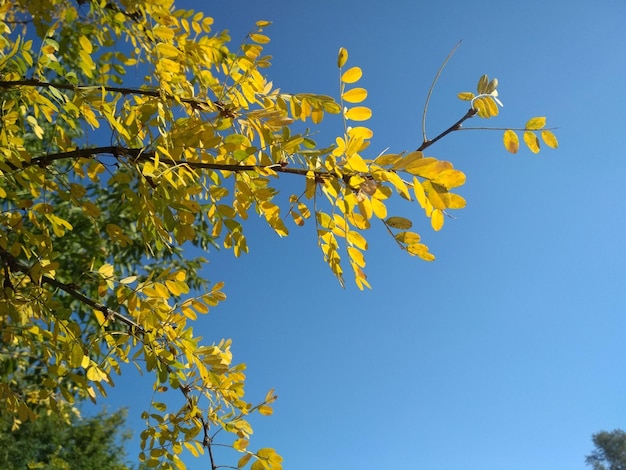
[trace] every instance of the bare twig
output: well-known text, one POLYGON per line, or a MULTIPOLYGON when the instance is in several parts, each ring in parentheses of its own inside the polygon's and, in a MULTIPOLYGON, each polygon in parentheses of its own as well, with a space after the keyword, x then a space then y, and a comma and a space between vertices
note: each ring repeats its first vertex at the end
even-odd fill
POLYGON ((454 54, 463 41, 461 39, 455 46, 448 55, 440 67, 434 79, 428 92, 423 112, 422 121, 422 127, 423 141, 425 144, 428 140, 426 134, 426 117, 430 99, 436 83, 438 80, 445 66, 454 54))

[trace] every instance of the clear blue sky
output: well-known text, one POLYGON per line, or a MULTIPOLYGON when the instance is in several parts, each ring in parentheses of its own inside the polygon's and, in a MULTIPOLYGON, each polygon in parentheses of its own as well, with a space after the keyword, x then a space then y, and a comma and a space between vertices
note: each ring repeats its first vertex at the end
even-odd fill
MULTIPOLYGON (((236 261, 229 252, 211 252, 207 277, 225 281, 228 300, 195 327, 210 342, 233 337, 235 361, 248 363, 248 397, 253 402, 274 386, 279 396, 274 416, 255 420, 254 447, 273 446, 284 456, 285 469, 583 470, 592 432, 626 426, 624 355, 626 347, 626 157, 623 128, 626 117, 626 5, 622 0, 585 2, 579 0, 510 2, 486 1, 230 1, 193 3, 215 18, 215 30, 230 29, 235 47, 259 19, 271 20, 269 52, 275 57, 268 75, 283 91, 337 94, 336 52, 341 45, 349 49, 349 65, 360 65, 374 116, 368 124, 375 131, 370 157, 389 147, 391 151, 413 150, 421 143, 420 120, 426 92, 441 62, 460 38, 465 41, 445 70, 431 100, 428 127, 431 138, 464 114, 467 104, 456 99, 457 91, 472 91, 481 73, 498 78, 504 108, 493 123, 477 119, 468 125, 523 126, 529 117, 545 115, 559 138, 560 148, 535 155, 524 149, 512 156, 503 149, 500 132, 458 132, 432 147, 428 153, 451 161, 468 176, 460 192, 469 203, 436 234, 416 206, 400 205, 403 211, 414 214, 418 229, 438 259, 430 264, 402 253, 381 230, 371 234, 367 271, 374 290, 362 293, 351 284, 343 291, 321 259, 311 223, 282 240, 256 220, 249 223, 250 254, 236 261)), ((129 370, 106 402, 109 406, 130 405, 130 424, 140 431, 139 413, 148 406, 151 395, 135 385, 135 377, 129 370)), ((185 459, 190 469, 208 469, 208 459, 185 459)), ((335 139, 330 125, 317 141, 327 144, 335 139)))

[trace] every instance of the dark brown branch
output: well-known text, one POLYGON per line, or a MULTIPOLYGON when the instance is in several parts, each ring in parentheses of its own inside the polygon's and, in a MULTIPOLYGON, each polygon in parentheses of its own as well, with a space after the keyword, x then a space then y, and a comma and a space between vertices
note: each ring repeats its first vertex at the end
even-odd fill
POLYGON ((6 81, 0 81, 0 88, 9 89, 22 86, 49 88, 53 88, 71 91, 104 90, 110 92, 119 93, 125 95, 140 95, 154 97, 164 97, 169 100, 178 100, 184 103, 194 106, 208 106, 213 107, 218 104, 192 98, 188 98, 161 93, 159 90, 108 86, 92 85, 75 85, 64 83, 55 83, 47 82, 35 79, 22 79, 24 80, 6 81))
MULTIPOLYGON (((53 278, 43 275, 41 278, 41 284, 48 284, 53 287, 62 290, 77 300, 103 313, 105 318, 119 321, 127 325, 131 330, 133 334, 145 334, 144 328, 122 314, 109 308, 85 295, 72 285, 61 282, 53 278)), ((0 249, 0 258, 14 271, 20 272, 30 277, 31 275, 31 268, 5 250, 0 249)))
MULTIPOLYGON (((23 162, 22 168, 38 165, 44 167, 52 162, 66 159, 87 158, 91 158, 103 154, 110 154, 117 158, 124 157, 130 157, 132 162, 139 163, 153 160, 155 156, 155 152, 150 150, 145 150, 141 148, 129 148, 118 146, 102 146, 104 147, 81 148, 66 152, 45 155, 33 158, 30 162, 23 162)), ((245 165, 198 162, 182 160, 168 161, 173 165, 185 165, 190 168, 195 169, 206 169, 235 172, 256 171, 265 169, 283 173, 305 176, 310 170, 299 168, 291 168, 279 163, 268 165, 245 165)), ((315 175, 320 177, 331 176, 327 172, 314 171, 315 175)), ((15 169, 19 169, 13 165, 11 165, 15 169)))
POLYGON ((464 116, 451 126, 431 140, 424 141, 417 151, 422 151, 430 146, 442 138, 454 131, 460 130, 463 122, 472 117, 477 113, 477 110, 470 108, 464 116))

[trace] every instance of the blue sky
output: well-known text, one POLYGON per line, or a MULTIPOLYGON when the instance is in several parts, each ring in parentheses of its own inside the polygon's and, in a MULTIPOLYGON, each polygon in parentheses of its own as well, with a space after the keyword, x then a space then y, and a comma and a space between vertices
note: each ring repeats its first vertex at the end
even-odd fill
MULTIPOLYGON (((254 420, 253 447, 273 446, 284 456, 285 469, 582 470, 593 432, 626 426, 626 381, 624 374, 626 271, 626 159, 623 124, 626 114, 626 5, 621 1, 434 2, 392 1, 232 1, 195 3, 193 7, 215 17, 215 30, 230 29, 234 48, 259 19, 273 20, 267 51, 275 57, 268 76, 284 91, 338 95, 336 56, 339 46, 349 49, 349 64, 363 68, 361 84, 370 92, 365 104, 373 109, 371 157, 388 147, 392 152, 415 149, 421 142, 421 114, 427 90, 441 62, 460 39, 463 43, 437 83, 427 119, 430 138, 464 115, 467 104, 455 98, 458 91, 473 91, 481 73, 497 78, 504 107, 494 121, 474 120, 469 125, 522 126, 532 116, 548 116, 548 124, 557 127, 560 149, 508 154, 502 145, 501 132, 458 131, 431 147, 427 153, 451 161, 468 176, 460 192, 468 201, 467 208, 454 214, 441 232, 434 233, 416 205, 398 204, 399 214, 409 214, 438 260, 427 264, 400 251, 381 229, 371 233, 367 270, 373 291, 361 292, 351 284, 342 290, 322 260, 311 223, 282 240, 257 220, 248 224, 250 254, 237 260, 228 252, 211 252, 206 275, 213 281, 225 280, 228 300, 200 321, 196 329, 209 342, 232 337, 235 361, 248 363, 248 397, 260 401, 271 386, 279 394, 274 416, 254 420)), ((127 371, 105 402, 110 407, 130 405, 129 423, 140 432, 139 413, 148 406, 150 394, 137 388, 132 371, 127 371)), ((328 144, 342 131, 341 122, 329 119, 317 141, 328 144)), ((189 469, 208 469, 208 460, 186 458, 189 469)), ((284 182, 287 194, 300 183, 293 179, 284 182)))

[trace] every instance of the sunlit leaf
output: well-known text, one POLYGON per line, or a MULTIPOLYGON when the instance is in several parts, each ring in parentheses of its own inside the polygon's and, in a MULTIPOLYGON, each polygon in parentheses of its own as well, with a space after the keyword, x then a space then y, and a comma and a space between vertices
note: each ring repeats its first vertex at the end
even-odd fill
POLYGON ((532 117, 526 124, 525 128, 529 130, 537 130, 543 128, 546 124, 546 118, 544 117, 532 117))
POLYGON ((504 144, 507 151, 514 154, 518 152, 519 148, 519 139, 516 133, 509 129, 504 132, 503 138, 504 144))
POLYGON ((475 95, 471 92, 459 92, 457 96, 460 100, 469 101, 473 99, 475 95))
POLYGON ((252 33, 254 34, 250 34, 250 38, 255 42, 261 44, 266 44, 270 42, 270 38, 269 37, 262 34, 256 33, 252 33))
POLYGON ((551 131, 547 130, 542 130, 541 135, 542 139, 547 146, 553 148, 557 148, 558 146, 558 142, 556 137, 551 131))
POLYGON ((363 121, 367 120, 372 116, 372 112, 369 108, 361 106, 357 106, 349 109, 345 113, 345 118, 356 121, 363 121))
POLYGON ((359 103, 365 100, 367 96, 367 90, 363 88, 353 88, 348 90, 342 94, 342 100, 352 103, 359 103))
POLYGON ((539 141, 535 133, 529 131, 525 131, 523 135, 523 137, 524 141, 530 150, 534 153, 538 153, 540 149, 539 145, 539 141))
POLYGON ((348 84, 357 82, 361 77, 362 75, 362 70, 358 67, 352 67, 342 74, 341 79, 343 82, 348 84))
POLYGON ((436 231, 440 231, 443 226, 444 222, 444 216, 442 211, 438 209, 434 209, 431 215, 431 224, 432 228, 436 231))

